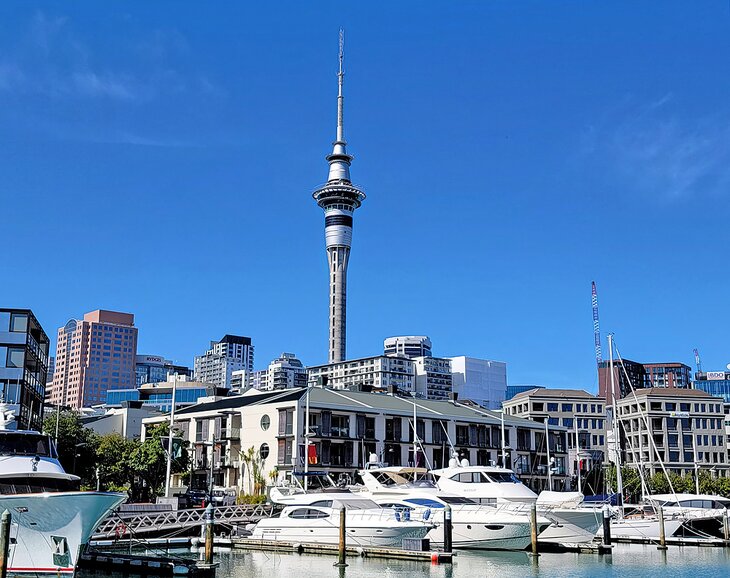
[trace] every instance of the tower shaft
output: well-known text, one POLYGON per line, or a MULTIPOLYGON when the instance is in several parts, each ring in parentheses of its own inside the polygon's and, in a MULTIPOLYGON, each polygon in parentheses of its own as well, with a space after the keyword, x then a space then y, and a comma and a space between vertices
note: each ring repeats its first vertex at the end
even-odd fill
POLYGON ((329 313, 328 356, 329 363, 344 361, 346 354, 346 304, 347 274, 352 236, 353 217, 355 209, 359 207, 366 194, 351 182, 349 169, 352 158, 346 151, 346 142, 344 136, 344 73, 343 68, 344 50, 344 34, 341 29, 340 34, 337 110, 337 130, 332 153, 325 158, 330 163, 328 181, 313 193, 313 197, 325 212, 325 236, 329 275, 329 296, 328 309, 329 313))

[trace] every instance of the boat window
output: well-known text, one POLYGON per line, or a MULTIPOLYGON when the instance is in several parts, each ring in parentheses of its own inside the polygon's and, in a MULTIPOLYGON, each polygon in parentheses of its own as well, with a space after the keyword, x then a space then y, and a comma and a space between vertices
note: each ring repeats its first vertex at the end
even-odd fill
POLYGON ((473 500, 468 498, 452 496, 443 496, 443 495, 438 498, 449 504, 456 504, 473 505, 477 503, 473 500))
POLYGON ((0 435, 0 455, 23 455, 45 457, 52 457, 50 445, 48 437, 40 434, 22 434, 4 433, 0 435))
POLYGON ((443 504, 440 503, 434 500, 422 498, 415 498, 411 499, 405 500, 406 502, 414 504, 418 506, 422 506, 432 508, 444 508, 443 504))
POLYGON ((302 508, 292 511, 289 515, 290 518, 303 519, 311 519, 326 518, 330 516, 327 513, 319 510, 308 508, 302 508))
POLYGON ((318 500, 320 501, 313 502, 310 506, 323 507, 332 507, 333 501, 331 500, 318 500))
POLYGON ((411 511, 415 509, 414 508, 410 506, 400 503, 385 503, 380 505, 382 506, 380 507, 387 508, 391 508, 395 509, 399 511, 407 510, 411 511))
POLYGON ((715 500, 714 505, 715 508, 730 508, 730 500, 715 500))
POLYGON ((493 481, 499 483, 521 483, 516 477, 513 473, 501 472, 489 472, 488 477, 493 481))
POLYGON ((36 493, 75 491, 79 490, 79 481, 59 478, 45 478, 30 476, 18 476, 10 478, 0 478, 0 495, 36 493))

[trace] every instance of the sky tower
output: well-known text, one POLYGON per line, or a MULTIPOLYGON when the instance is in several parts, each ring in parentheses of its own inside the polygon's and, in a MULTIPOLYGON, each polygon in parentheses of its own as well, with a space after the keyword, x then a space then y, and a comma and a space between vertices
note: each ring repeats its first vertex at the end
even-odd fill
POLYGON ((351 182, 349 170, 352 158, 346 151, 346 142, 344 138, 343 110, 344 104, 343 88, 344 78, 343 62, 344 54, 344 32, 341 28, 339 39, 339 56, 337 112, 337 133, 332 152, 326 158, 330 165, 328 181, 313 193, 313 197, 325 212, 325 238, 329 269, 329 332, 328 337, 329 363, 343 361, 346 356, 346 300, 347 272, 352 236, 353 217, 355 209, 359 207, 365 198, 365 193, 351 182))

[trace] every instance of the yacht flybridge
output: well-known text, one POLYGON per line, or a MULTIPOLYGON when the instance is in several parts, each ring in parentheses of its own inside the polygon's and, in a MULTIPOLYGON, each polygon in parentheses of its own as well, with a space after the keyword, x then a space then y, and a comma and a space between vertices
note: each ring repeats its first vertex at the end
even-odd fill
MULTIPOLYGON (((530 522, 528 514, 508 511, 491 505, 479 504, 470 499, 440 490, 426 469, 414 467, 373 467, 367 468, 358 472, 363 482, 360 492, 384 507, 392 508, 397 512, 412 519, 423 519, 432 520, 436 527, 427 535, 432 542, 443 543, 444 539, 443 529, 444 511, 447 505, 452 509, 452 539, 454 547, 469 549, 523 550, 530 545, 530 522)), ((552 523, 541 515, 538 519, 538 530, 543 531, 552 523)))
POLYGON ((584 496, 577 492, 557 492, 547 491, 537 495, 517 478, 512 470, 493 466, 472 466, 467 463, 460 464, 453 458, 449 467, 432 471, 441 490, 472 499, 480 503, 495 504, 517 513, 527 514, 532 503, 536 502, 538 513, 554 522, 539 535, 539 541, 554 543, 585 543, 593 540, 602 522, 602 514, 600 510, 580 506, 584 496))
POLYGON ((14 431, 6 429, 13 417, 5 404, 0 403, 0 511, 8 510, 11 514, 11 535, 8 557, 8 571, 14 574, 50 574, 73 573, 81 550, 88 542, 94 530, 109 513, 126 499, 126 495, 115 493, 78 491, 80 479, 65 472, 59 462, 54 444, 48 436, 32 431, 14 431))

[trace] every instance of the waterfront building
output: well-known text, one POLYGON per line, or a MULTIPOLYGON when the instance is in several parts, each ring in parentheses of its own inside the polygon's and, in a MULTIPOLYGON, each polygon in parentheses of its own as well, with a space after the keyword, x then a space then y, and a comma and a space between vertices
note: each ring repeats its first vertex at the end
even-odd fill
POLYGON ((48 337, 32 311, 28 309, 0 308, 0 391, 3 400, 15 414, 14 426, 18 429, 32 429, 40 431, 42 427, 44 398, 47 379, 47 371, 50 342, 48 337))
POLYGON ((135 367, 136 385, 140 386, 147 383, 154 383, 163 382, 167 380, 169 374, 175 374, 193 377, 193 372, 189 367, 178 365, 171 361, 161 356, 151 355, 136 355, 135 362, 135 367))
POLYGON ((383 355, 340 362, 317 366, 307 367, 308 383, 334 389, 346 389, 364 391, 390 391, 411 394, 415 392, 415 376, 414 361, 404 357, 385 356, 383 355))
MULTIPOLYGON (((519 393, 503 404, 504 410, 508 415, 517 416, 552 425, 561 425, 567 429, 567 443, 569 455, 570 474, 577 479, 579 468, 582 475, 604 462, 607 452, 607 420, 605 400, 583 390, 559 389, 538 387, 519 393), (576 444, 576 431, 578 439, 576 444)), ((601 488, 593 488, 596 492, 601 488)))
POLYGON ((138 331, 134 324, 134 315, 104 310, 98 310, 85 314, 82 320, 71 319, 58 330, 56 353, 56 369, 49 399, 51 403, 75 409, 105 403, 107 391, 133 388, 135 384, 134 368, 137 344, 138 331))
POLYGON ((432 356, 416 356, 412 357, 415 375, 415 382, 416 396, 424 398, 431 399, 444 400, 448 399, 452 391, 451 359, 431 357, 432 356))
MULTIPOLYGON (((290 475, 293 470, 301 471, 306 459, 311 469, 354 478, 357 469, 363 468, 372 453, 389 465, 425 464, 433 468, 446 467, 452 454, 478 465, 488 465, 501 462, 502 433, 501 415, 467 403, 416 399, 409 397, 313 387, 309 389, 309 429, 314 450, 306 450, 304 441, 307 389, 298 388, 265 392, 250 389, 245 394, 203 403, 180 410, 176 415, 176 427, 193 448, 193 484, 198 487, 206 487, 210 460, 210 443, 214 443, 213 465, 215 485, 235 486, 248 493, 256 483, 249 479, 243 456, 250 451, 262 464, 261 478, 268 484, 273 478, 290 475), (414 405, 416 413, 416 433, 420 443, 417 457, 413 455, 413 425, 414 405)), ((506 466, 513 466, 523 481, 535 489, 545 489, 547 482, 545 425, 507 414, 504 419, 506 466)), ((549 425, 550 451, 553 462, 552 489, 565 489, 568 484, 566 469, 567 449, 566 428, 549 425)), ((170 419, 164 416, 143 420, 147 426, 170 419)), ((181 485, 178 475, 173 485, 181 485)))
POLYGON ((676 388, 645 388, 636 391, 636 398, 632 395, 616 402, 621 428, 622 463, 636 467, 641 467, 651 475, 662 471, 660 460, 669 471, 679 474, 693 474, 696 464, 718 476, 727 477, 730 466, 725 436, 723 398, 713 396, 701 390, 676 388))
POLYGON ((279 389, 290 389, 296 387, 306 387, 307 383, 307 370, 295 354, 285 352, 270 363, 267 369, 253 372, 251 376, 251 387, 263 391, 269 391, 279 389))
POLYGON ((424 357, 428 357, 432 356, 432 343, 428 336, 397 336, 384 339, 384 355, 404 356, 409 358, 424 357))
MULTIPOLYGON (((620 360, 615 360, 613 369, 615 386, 620 399, 626 397, 633 390, 655 387, 680 388, 691 388, 691 368, 683 363, 677 362, 653 363, 640 363, 623 358, 623 368, 620 360)), ((608 361, 603 361, 598 364, 599 386, 599 396, 605 398, 610 407, 614 396, 611 390, 611 377, 608 361)))
POLYGON ((337 131, 332 153, 326 157, 329 164, 328 181, 313 193, 313 197, 324 211, 325 217, 325 237, 329 276, 329 297, 328 302, 329 322, 328 337, 329 363, 343 362, 346 358, 346 299, 347 275, 352 239, 353 218, 355 210, 360 206, 366 195, 360 188, 352 183, 350 176, 350 165, 353 157, 346 152, 346 143, 344 135, 344 106, 343 85, 344 81, 343 58, 343 37, 341 32, 338 79, 338 90, 337 131))
POLYGON ((469 399, 486 408, 495 410, 499 409, 505 398, 507 383, 507 363, 464 356, 451 357, 452 388, 460 399, 469 399))
POLYGON ((195 357, 195 366, 194 375, 196 380, 214 385, 219 388, 231 389, 232 373, 236 371, 245 371, 250 374, 253 370, 254 356, 254 348, 250 337, 246 337, 226 334, 220 341, 210 341, 210 348, 205 354, 195 357))

